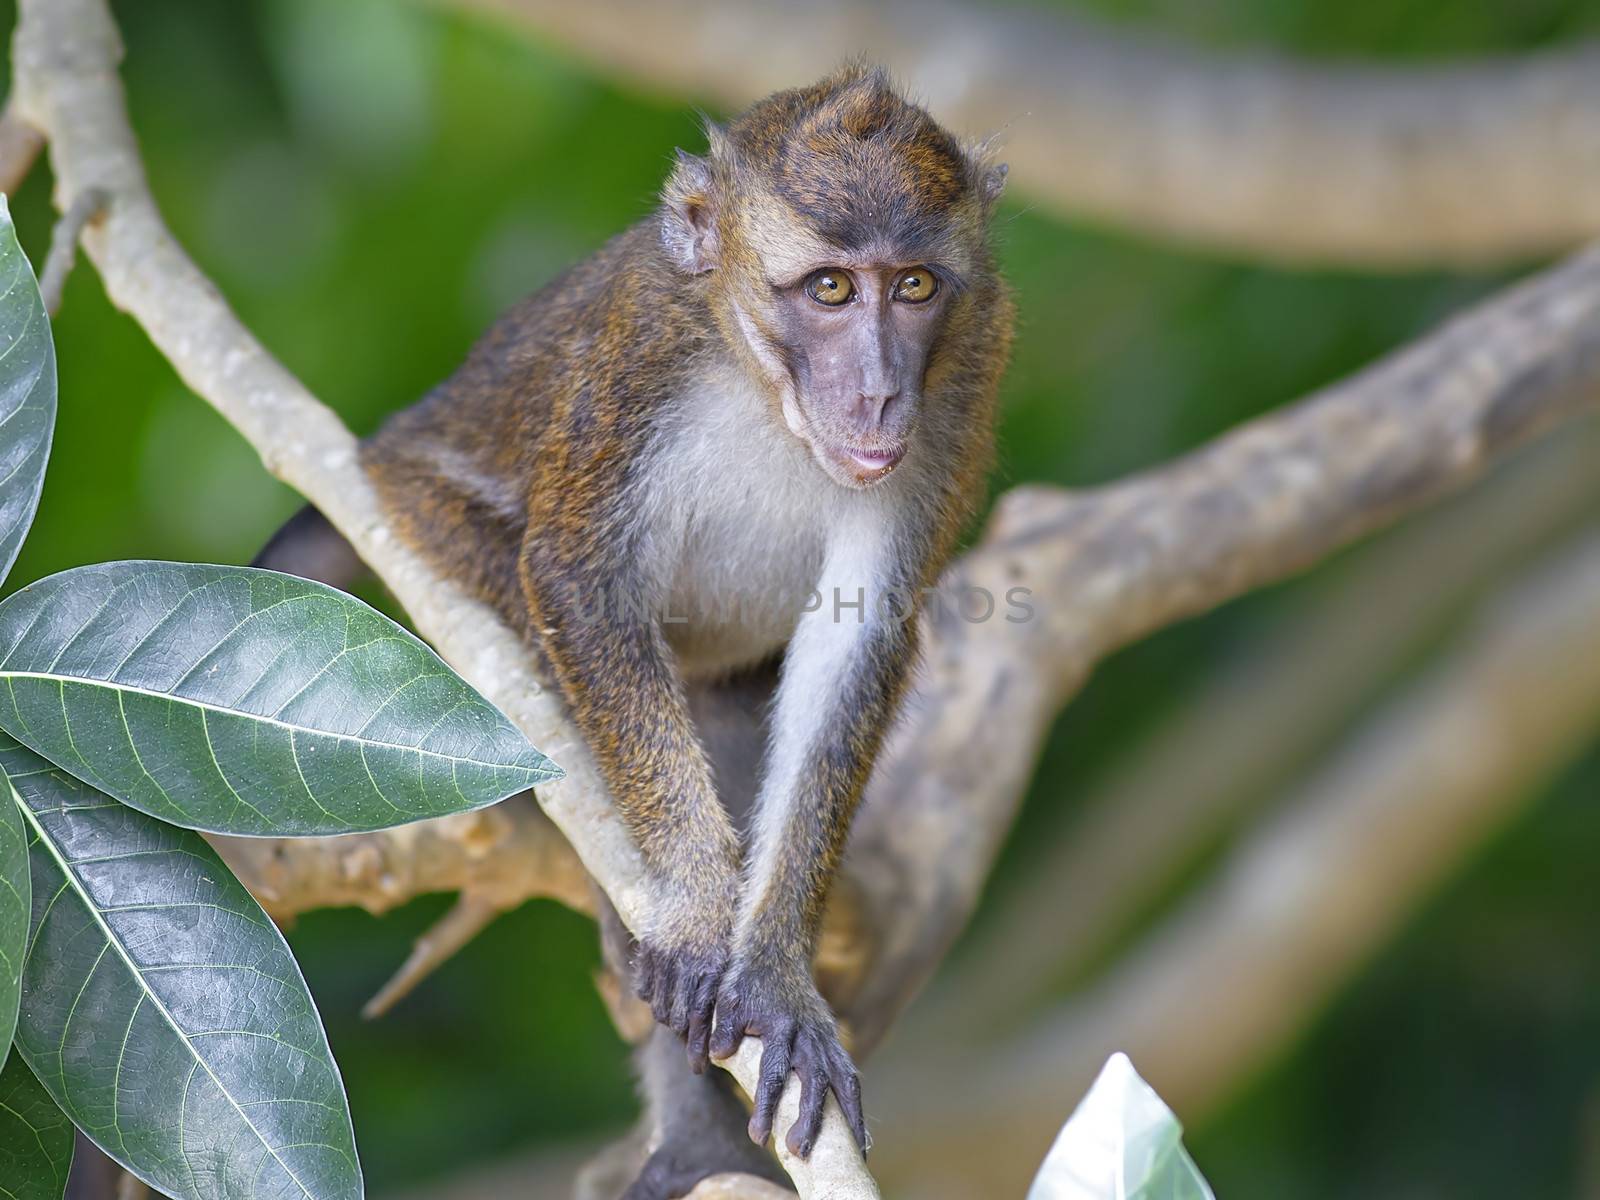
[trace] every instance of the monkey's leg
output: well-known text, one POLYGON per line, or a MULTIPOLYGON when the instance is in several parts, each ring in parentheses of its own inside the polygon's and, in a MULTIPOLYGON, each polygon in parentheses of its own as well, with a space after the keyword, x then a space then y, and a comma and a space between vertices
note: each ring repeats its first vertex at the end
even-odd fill
POLYGON ((724 679, 691 683, 685 690, 691 718, 711 765, 718 800, 742 836, 746 833, 756 798, 767 737, 771 701, 778 684, 779 662, 776 657, 724 679))
MULTIPOLYGON (((786 1184, 785 1175, 769 1152, 751 1142, 746 1133, 748 1111, 729 1076, 720 1071, 694 1074, 674 1033, 666 1027, 655 1024, 635 1052, 635 1066, 645 1110, 643 1128, 647 1132, 649 1152, 632 1183, 621 1193, 623 1200, 666 1200, 687 1195, 700 1180, 717 1173, 742 1172, 786 1184)), ((638 948, 609 902, 596 888, 602 950, 608 966, 624 984, 631 984, 632 962, 638 948)), ((608 1200, 618 1193, 605 1193, 608 1200)))
POLYGON ((368 570, 348 542, 315 507, 306 505, 279 528, 250 565, 273 570, 324 583, 347 591, 366 576, 368 570))
POLYGON ((657 1026, 639 1049, 636 1059, 648 1113, 661 1137, 621 1200, 666 1200, 687 1195, 700 1180, 715 1174, 741 1172, 785 1184, 787 1178, 772 1155, 750 1141, 746 1133, 748 1113, 729 1075, 718 1070, 695 1075, 690 1069, 681 1046, 670 1030, 657 1026))

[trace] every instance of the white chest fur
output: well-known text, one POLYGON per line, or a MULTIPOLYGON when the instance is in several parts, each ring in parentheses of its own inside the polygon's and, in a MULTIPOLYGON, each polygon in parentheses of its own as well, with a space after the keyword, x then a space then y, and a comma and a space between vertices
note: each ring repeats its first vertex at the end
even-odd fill
POLYGON ((830 479, 762 397, 730 370, 709 372, 655 436, 643 505, 648 530, 642 546, 658 600, 665 608, 664 629, 687 677, 721 674, 765 659, 788 641, 807 605, 832 602, 816 593, 825 562, 837 561, 849 542, 863 579, 843 581, 848 589, 873 587, 872 545, 883 544, 892 515, 892 479, 868 491, 849 490, 830 479))

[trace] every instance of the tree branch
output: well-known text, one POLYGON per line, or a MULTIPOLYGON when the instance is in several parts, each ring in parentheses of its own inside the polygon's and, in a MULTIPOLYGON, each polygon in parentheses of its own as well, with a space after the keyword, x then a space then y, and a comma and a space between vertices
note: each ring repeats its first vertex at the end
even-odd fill
POLYGON ((359 906, 377 915, 423 894, 464 891, 505 911, 531 898, 551 898, 584 913, 594 911, 590 878, 570 846, 540 809, 523 795, 486 810, 408 825, 376 833, 305 839, 242 838, 214 836, 210 839, 275 920, 286 921, 301 912, 328 907, 359 906))
POLYGON ((1233 825, 1289 780, 1439 629, 1474 603, 1490 585, 1600 510, 1600 423, 1591 419, 1527 452, 1460 500, 1391 534, 1319 591, 1304 611, 1270 629, 1188 698, 1174 717, 1126 755, 1125 760, 1085 801, 1081 818, 1061 829, 1023 874, 989 902, 985 937, 962 961, 935 1003, 921 1002, 901 1038, 947 1037, 959 1029, 1005 1027, 1032 1010, 1049 986, 1073 978, 1233 825))
POLYGON ((1126 1050, 1165 1099, 1189 1121, 1205 1115, 1239 1079, 1284 1045, 1326 998, 1456 865, 1540 793, 1538 786, 1589 746, 1600 718, 1600 534, 1592 530, 1484 605, 1477 626, 1448 658, 1381 711, 1284 809, 1249 835, 1208 885, 1087 992, 1001 1049, 968 1043, 951 1055, 905 1057, 915 1068, 881 1079, 895 1126, 919 1129, 916 1151, 887 1139, 878 1168, 905 1195, 934 1180, 950 1194, 1018 1195, 1058 1124, 1111 1050, 1126 1050), (961 1078, 959 1090, 933 1083, 961 1078))
MULTIPOLYGON (((105 218, 84 230, 84 244, 116 306, 132 314, 190 387, 214 406, 258 450, 267 469, 310 499, 349 540, 443 657, 567 771, 567 778, 541 790, 540 802, 631 928, 640 928, 650 902, 641 861, 600 781, 592 758, 567 721, 556 693, 542 686, 527 648, 492 612, 433 571, 391 533, 356 454, 356 441, 340 421, 258 343, 166 229, 151 195, 128 119, 119 75, 121 42, 105 0, 23 0, 13 54, 20 113, 48 140, 60 208, 70 212, 80 196, 96 188, 109 198, 105 218)), ((789 1154, 784 1138, 775 1139, 777 1152, 803 1197, 864 1198, 878 1195, 837 1104, 830 1098, 821 1135, 808 1161, 789 1154)), ((726 1066, 747 1092, 755 1091, 761 1051, 758 1039, 747 1038, 726 1066)), ((799 1082, 792 1078, 779 1108, 778 1128, 787 1129, 798 1112, 799 1082)))
POLYGON ((1600 163, 1592 114, 1600 110, 1600 45, 1443 65, 1305 64, 1266 54, 1206 52, 1064 14, 948 0, 817 0, 800 6, 780 0, 434 0, 435 4, 483 13, 551 39, 622 77, 733 107, 812 79, 823 66, 862 52, 891 66, 952 126, 969 133, 1000 133, 1016 185, 1057 215, 1205 245, 1252 258, 1388 268, 1514 260, 1571 248, 1600 233, 1600 163))

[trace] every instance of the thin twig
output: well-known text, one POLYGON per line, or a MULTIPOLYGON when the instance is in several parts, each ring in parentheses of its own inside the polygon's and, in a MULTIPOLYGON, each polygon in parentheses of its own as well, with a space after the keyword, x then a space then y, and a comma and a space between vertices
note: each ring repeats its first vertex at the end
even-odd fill
POLYGON ((38 282, 46 313, 53 318, 59 313, 67 279, 75 263, 78 242, 84 228, 92 221, 102 215, 110 197, 103 189, 90 188, 79 194, 53 227, 51 244, 38 282))
POLYGON ((472 892, 463 891, 451 909, 416 940, 412 952, 399 969, 363 1007, 362 1015, 370 1019, 384 1015, 430 974, 453 956, 505 910, 499 904, 472 892))
POLYGON ((524 795, 491 808, 377 833, 318 839, 287 839, 212 837, 212 842, 275 919, 283 922, 308 909, 355 905, 378 915, 424 894, 472 890, 508 910, 531 898, 552 898, 578 911, 592 912, 593 894, 591 880, 570 846, 540 809, 524 795))

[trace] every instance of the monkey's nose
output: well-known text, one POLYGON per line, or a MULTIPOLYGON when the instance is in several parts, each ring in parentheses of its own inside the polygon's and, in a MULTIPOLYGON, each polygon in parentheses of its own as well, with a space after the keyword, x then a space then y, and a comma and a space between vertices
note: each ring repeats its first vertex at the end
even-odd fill
POLYGON ((868 428, 875 428, 882 423, 899 396, 898 390, 873 394, 859 393, 854 406, 856 417, 868 428))

